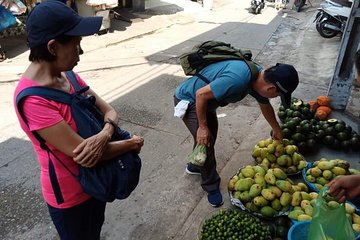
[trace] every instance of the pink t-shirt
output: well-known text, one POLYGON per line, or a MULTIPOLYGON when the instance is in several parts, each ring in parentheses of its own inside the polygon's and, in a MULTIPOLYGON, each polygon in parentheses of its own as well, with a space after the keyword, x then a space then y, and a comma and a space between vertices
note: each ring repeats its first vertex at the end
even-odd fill
MULTIPOLYGON (((58 123, 64 120, 73 130, 77 132, 77 128, 73 118, 72 117, 70 106, 52 100, 48 100, 37 96, 28 96, 23 103, 23 110, 28 123, 29 127, 25 124, 16 107, 16 111, 21 127, 30 139, 31 141, 41 167, 40 181, 41 181, 43 197, 48 204, 56 208, 68 208, 79 204, 90 198, 90 196, 83 192, 79 183, 61 164, 56 158, 50 155, 55 168, 62 195, 65 203, 57 204, 56 199, 50 180, 48 163, 49 163, 47 151, 42 149, 38 141, 31 132, 49 127, 58 123)), ((47 144, 54 153, 73 173, 78 174, 78 165, 74 162, 72 158, 57 150, 49 144, 47 144)), ((33 86, 39 86, 39 84, 25 77, 22 77, 19 82, 15 90, 14 97, 14 105, 16 106, 16 97, 21 90, 33 86)), ((86 84, 77 74, 76 77, 81 87, 86 86, 86 84)), ((75 93, 73 88, 71 85, 70 93, 75 93)))

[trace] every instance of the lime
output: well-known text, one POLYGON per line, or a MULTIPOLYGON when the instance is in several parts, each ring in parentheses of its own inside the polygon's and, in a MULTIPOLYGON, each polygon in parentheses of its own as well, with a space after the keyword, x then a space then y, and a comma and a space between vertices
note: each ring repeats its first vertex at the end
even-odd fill
POLYGON ((297 124, 293 121, 291 120, 289 121, 284 124, 286 128, 287 128, 292 130, 293 128, 294 130, 297 124))
POLYGON ((286 114, 287 117, 292 117, 292 115, 294 111, 290 109, 287 109, 285 110, 286 114))
POLYGON ((351 126, 347 125, 346 124, 344 131, 350 134, 353 132, 351 131, 353 131, 351 126))
POLYGON ((282 134, 284 138, 289 138, 290 137, 292 132, 291 131, 291 130, 287 128, 283 128, 285 129, 282 129, 282 134))
POLYGON ((299 124, 301 126, 305 126, 303 125, 307 124, 311 122, 308 120, 302 120, 299 124))
POLYGON ((279 113, 278 111, 278 117, 282 120, 286 118, 286 113, 284 111, 280 111, 279 113))
POLYGON ((301 126, 296 126, 295 128, 295 132, 298 133, 303 133, 303 130, 301 126))
POLYGON ((313 139, 308 139, 306 142, 307 147, 311 150, 315 150, 316 146, 317 146, 317 142, 313 139))
POLYGON ((309 123, 305 124, 302 128, 303 130, 303 133, 308 133, 312 131, 312 125, 309 123))
POLYGON ((302 120, 300 117, 294 117, 293 116, 292 121, 294 121, 296 125, 299 125, 302 120))
POLYGON ((302 113, 306 115, 309 114, 310 110, 308 107, 303 107, 301 110, 302 113))
POLYGON ((352 150, 359 151, 360 149, 360 138, 354 137, 350 139, 351 146, 352 150))
POLYGON ((334 143, 335 139, 333 136, 329 135, 325 136, 323 139, 323 143, 326 145, 332 145, 334 143))
POLYGON ((336 124, 335 124, 334 128, 335 128, 337 132, 341 132, 345 130, 346 125, 343 123, 338 123, 336 124))
POLYGON ((332 135, 332 136, 336 135, 337 132, 336 131, 334 127, 330 127, 330 125, 328 128, 324 129, 325 133, 328 135, 332 135))
POLYGON ((351 141, 347 140, 345 140, 341 142, 341 149, 345 151, 349 150, 351 147, 352 146, 351 141))
POLYGON ((347 140, 351 137, 350 136, 348 133, 344 132, 339 132, 338 134, 337 132, 336 138, 341 141, 347 140))
POLYGON ((292 135, 291 138, 293 140, 296 142, 301 142, 305 140, 305 136, 303 134, 299 133, 296 133, 292 135))
POLYGON ((294 111, 292 115, 294 117, 301 117, 302 115, 303 114, 299 111, 294 111))

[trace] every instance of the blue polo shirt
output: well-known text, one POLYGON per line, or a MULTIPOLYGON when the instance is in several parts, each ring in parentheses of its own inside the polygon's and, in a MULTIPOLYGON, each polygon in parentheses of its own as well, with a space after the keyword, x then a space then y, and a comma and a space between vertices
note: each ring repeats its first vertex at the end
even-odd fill
MULTIPOLYGON (((262 97, 251 88, 251 71, 245 62, 240 60, 227 60, 212 64, 201 70, 200 73, 209 80, 211 89, 216 100, 210 100, 208 104, 208 110, 215 110, 220 104, 218 103, 234 103, 240 101, 249 94, 253 96, 259 103, 269 103, 268 98, 262 97)), ((192 76, 177 87, 175 91, 175 95, 178 99, 187 100, 194 103, 196 99, 196 91, 208 84, 196 76, 192 76)), ((257 70, 261 71, 262 69, 259 65, 257 70)))

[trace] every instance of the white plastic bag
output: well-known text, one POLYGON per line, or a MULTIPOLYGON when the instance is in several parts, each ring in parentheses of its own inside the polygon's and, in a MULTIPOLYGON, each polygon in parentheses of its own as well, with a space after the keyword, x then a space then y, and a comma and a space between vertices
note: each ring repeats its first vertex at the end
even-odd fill
POLYGON ((187 109, 190 102, 186 100, 181 100, 174 108, 174 116, 176 117, 183 118, 185 114, 187 109))

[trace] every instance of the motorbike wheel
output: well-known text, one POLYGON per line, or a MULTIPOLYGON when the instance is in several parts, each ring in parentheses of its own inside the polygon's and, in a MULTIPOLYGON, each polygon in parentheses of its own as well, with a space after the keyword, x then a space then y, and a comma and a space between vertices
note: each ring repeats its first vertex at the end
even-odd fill
POLYGON ((337 32, 330 30, 324 28, 324 25, 327 24, 331 24, 331 21, 330 20, 326 20, 322 22, 319 22, 319 24, 316 24, 316 28, 320 35, 325 38, 332 38, 336 36, 337 34, 337 32))

